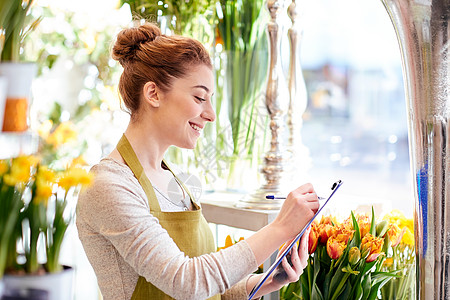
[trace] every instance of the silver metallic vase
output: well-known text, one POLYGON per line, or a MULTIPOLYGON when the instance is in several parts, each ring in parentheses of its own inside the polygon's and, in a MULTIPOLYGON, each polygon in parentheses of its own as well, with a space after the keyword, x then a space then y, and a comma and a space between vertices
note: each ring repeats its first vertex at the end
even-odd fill
POLYGON ((267 8, 271 18, 267 25, 267 31, 269 43, 269 62, 268 75, 265 99, 265 103, 270 119, 269 125, 271 134, 270 147, 265 156, 261 172, 264 176, 265 182, 257 191, 239 201, 236 206, 242 208, 275 210, 280 209, 283 201, 278 199, 267 199, 266 196, 280 194, 282 183, 282 176, 284 172, 284 165, 288 154, 284 147, 283 134, 285 123, 285 116, 288 109, 288 102, 287 87, 283 72, 279 55, 280 53, 280 27, 277 20, 282 4, 282 0, 267 0, 267 8))
POLYGON ((450 144, 449 134, 450 96, 450 0, 381 0, 385 7, 393 23, 398 39, 402 58, 407 107, 411 164, 415 190, 415 210, 416 268, 417 274, 416 299, 450 299, 450 162, 449 158, 450 144))

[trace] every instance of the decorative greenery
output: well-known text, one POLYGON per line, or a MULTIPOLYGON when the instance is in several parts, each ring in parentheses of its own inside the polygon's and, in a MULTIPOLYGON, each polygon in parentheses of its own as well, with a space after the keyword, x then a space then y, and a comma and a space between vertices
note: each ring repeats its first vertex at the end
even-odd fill
POLYGON ((78 191, 81 186, 89 184, 92 176, 80 167, 74 165, 61 172, 56 172, 41 163, 37 156, 21 156, 16 158, 0 161, 0 205, 1 217, 0 221, 6 230, 1 230, 0 259, 0 276, 5 272, 24 272, 34 274, 38 273, 42 268, 38 258, 40 241, 45 244, 45 252, 47 260, 44 266, 46 272, 57 272, 63 269, 59 261, 61 246, 65 233, 74 213, 73 208, 68 205, 70 200, 78 191))
POLYGON ((379 299, 383 286, 395 278, 399 278, 400 269, 392 268, 388 270, 385 266, 385 262, 392 250, 396 248, 402 239, 404 232, 394 223, 384 220, 376 223, 373 208, 371 218, 367 215, 355 215, 351 212, 351 217, 341 223, 331 216, 323 217, 321 221, 313 223, 309 237, 309 251, 310 255, 307 266, 299 281, 286 286, 281 290, 281 299, 322 299, 326 300, 353 299, 379 299))
POLYGON ((233 149, 233 155, 242 155, 242 148, 251 155, 256 133, 256 106, 264 84, 267 72, 268 57, 266 31, 266 15, 263 7, 265 0, 250 0, 234 1, 220 0, 221 9, 218 13, 218 20, 219 44, 223 45, 224 73, 218 72, 218 77, 222 77, 223 85, 218 84, 218 89, 222 88, 224 94, 222 98, 217 100, 216 107, 219 115, 221 107, 225 106, 223 101, 227 101, 228 111, 228 117, 231 124, 233 149), (248 127, 241 131, 243 123, 248 127))
POLYGON ((0 61, 11 61, 16 62, 20 61, 20 50, 23 44, 23 42, 28 33, 35 29, 41 20, 41 17, 31 22, 31 17, 28 13, 33 1, 33 0, 16 0, 12 1, 0 1, 0 40, 4 40, 1 49, 0 61))
POLYGON ((171 0, 158 1, 144 0, 121 0, 122 5, 126 3, 129 5, 132 12, 136 17, 140 17, 152 21, 157 21, 158 16, 170 17, 166 25, 172 31, 177 34, 186 35, 191 35, 199 29, 196 22, 201 16, 205 16, 211 19, 214 6, 216 0, 189 0, 185 1, 171 0))

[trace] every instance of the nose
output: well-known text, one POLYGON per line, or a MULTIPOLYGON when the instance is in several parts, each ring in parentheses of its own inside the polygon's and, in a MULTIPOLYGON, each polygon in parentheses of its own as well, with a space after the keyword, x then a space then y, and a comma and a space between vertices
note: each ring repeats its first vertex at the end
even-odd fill
POLYGON ((203 107, 204 107, 204 109, 201 115, 202 118, 210 122, 214 122, 216 118, 216 115, 214 109, 213 109, 211 101, 207 101, 203 107))

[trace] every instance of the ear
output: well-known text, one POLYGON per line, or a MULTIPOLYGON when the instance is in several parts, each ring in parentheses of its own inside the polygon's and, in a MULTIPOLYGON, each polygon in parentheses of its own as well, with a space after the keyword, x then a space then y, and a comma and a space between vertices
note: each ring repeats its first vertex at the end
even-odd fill
POLYGON ((158 90, 156 85, 154 82, 150 81, 146 83, 145 84, 143 88, 143 97, 145 102, 146 102, 153 107, 159 107, 160 103, 160 98, 158 94, 158 90))

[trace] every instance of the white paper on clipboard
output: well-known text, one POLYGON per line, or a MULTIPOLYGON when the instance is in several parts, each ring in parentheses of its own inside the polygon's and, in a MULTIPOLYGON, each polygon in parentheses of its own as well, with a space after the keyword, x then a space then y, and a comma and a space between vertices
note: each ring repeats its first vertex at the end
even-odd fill
POLYGON ((272 265, 261 280, 255 286, 250 293, 248 300, 252 299, 253 297, 267 279, 280 264, 283 259, 291 250, 293 246, 302 236, 306 232, 307 228, 311 225, 315 218, 318 216, 337 190, 341 186, 343 182, 339 180, 334 183, 332 187, 332 191, 330 195, 322 206, 318 210, 312 218, 296 237, 289 245, 272 265))

